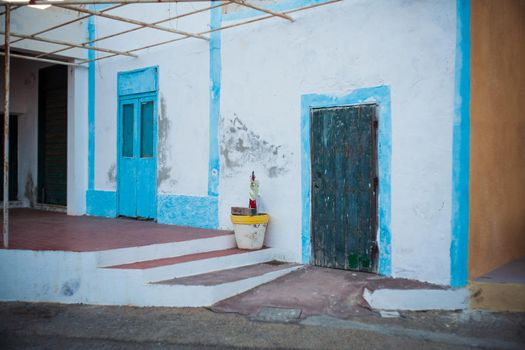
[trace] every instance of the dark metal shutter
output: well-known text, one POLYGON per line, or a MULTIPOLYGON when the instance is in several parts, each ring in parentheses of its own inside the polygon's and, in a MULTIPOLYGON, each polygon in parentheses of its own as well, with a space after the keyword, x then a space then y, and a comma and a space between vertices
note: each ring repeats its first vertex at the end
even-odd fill
POLYGON ((38 191, 38 199, 40 203, 60 205, 67 206, 67 68, 63 66, 54 66, 40 70, 39 79, 39 158, 38 191))
MULTIPOLYGON (((9 148, 9 200, 14 201, 18 200, 18 120, 18 116, 10 115, 10 122, 9 139, 10 143, 9 148)), ((0 201, 3 201, 3 179, 4 143, 4 133, 0 132, 0 160, 2 165, 0 167, 0 176, 2 185, 0 185, 0 201)), ((0 120, 3 130, 4 120, 4 115, 0 114, 0 120)))

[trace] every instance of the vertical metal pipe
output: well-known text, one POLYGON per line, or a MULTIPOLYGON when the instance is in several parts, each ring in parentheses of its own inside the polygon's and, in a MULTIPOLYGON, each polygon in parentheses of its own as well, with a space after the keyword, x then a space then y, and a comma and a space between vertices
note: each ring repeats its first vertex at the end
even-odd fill
POLYGON ((10 48, 9 44, 10 40, 10 18, 11 10, 10 5, 5 4, 5 42, 4 51, 5 49, 4 72, 4 92, 5 96, 4 107, 4 162, 3 167, 4 171, 3 198, 3 243, 5 248, 8 248, 9 244, 9 175, 9 101, 10 79, 10 48))

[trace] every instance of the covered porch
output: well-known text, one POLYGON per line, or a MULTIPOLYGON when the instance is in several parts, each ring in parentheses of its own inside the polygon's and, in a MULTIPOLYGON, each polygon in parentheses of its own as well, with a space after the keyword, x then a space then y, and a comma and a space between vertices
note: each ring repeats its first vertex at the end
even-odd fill
POLYGON ((69 216, 64 213, 24 208, 10 210, 10 240, 9 249, 41 251, 90 252, 125 248, 140 247, 158 244, 166 244, 218 237, 228 237, 232 236, 232 231, 203 229, 160 224, 152 222, 120 218, 111 219, 107 218, 84 216, 69 216))
POLYGON ((299 265, 274 262, 282 259, 282 255, 274 248, 251 251, 238 249, 232 232, 158 224, 153 222, 119 218, 104 218, 84 216, 69 216, 64 213, 27 209, 12 209, 10 219, 10 249, 0 249, 0 280, 0 300, 98 304, 111 305, 163 306, 207 306, 272 280, 297 269, 299 265))

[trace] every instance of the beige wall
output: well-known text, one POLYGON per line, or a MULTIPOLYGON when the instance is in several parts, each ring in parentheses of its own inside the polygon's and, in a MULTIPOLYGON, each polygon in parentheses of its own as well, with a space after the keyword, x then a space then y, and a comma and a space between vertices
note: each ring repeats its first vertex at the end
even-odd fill
POLYGON ((525 254, 525 0, 471 0, 471 114, 470 203, 469 279, 472 279, 525 254))

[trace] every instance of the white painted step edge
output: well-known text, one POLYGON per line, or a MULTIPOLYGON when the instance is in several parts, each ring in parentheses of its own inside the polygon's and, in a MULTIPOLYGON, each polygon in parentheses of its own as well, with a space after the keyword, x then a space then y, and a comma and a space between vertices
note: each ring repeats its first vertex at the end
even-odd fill
POLYGON ((379 289, 372 292, 365 288, 363 293, 363 297, 372 308, 378 310, 408 310, 413 311, 436 310, 463 310, 468 308, 470 295, 467 288, 451 289, 442 290, 436 289, 379 289))
POLYGON ((198 286, 147 284, 144 294, 149 296, 145 299, 136 300, 133 304, 139 306, 156 306, 179 307, 198 307, 211 306, 217 302, 237 295, 283 276, 302 267, 301 265, 270 272, 265 274, 244 279, 212 286, 198 286))
POLYGON ((235 296, 244 292, 288 274, 303 267, 304 266, 298 265, 287 268, 267 273, 262 275, 249 278, 233 282, 221 284, 214 287, 213 292, 212 299, 209 305, 201 305, 204 306, 210 306, 219 301, 235 296))
POLYGON ((207 238, 178 242, 174 242, 135 247, 123 248, 96 252, 97 260, 97 266, 100 267, 118 265, 165 258, 206 252, 220 250, 235 248, 236 244, 235 239, 233 234, 207 238))
POLYGON ((244 266, 270 261, 278 258, 278 250, 271 248, 261 249, 263 250, 250 251, 243 253, 211 258, 168 265, 148 269, 134 270, 128 270, 140 273, 144 282, 153 282, 183 277, 196 275, 244 266))

